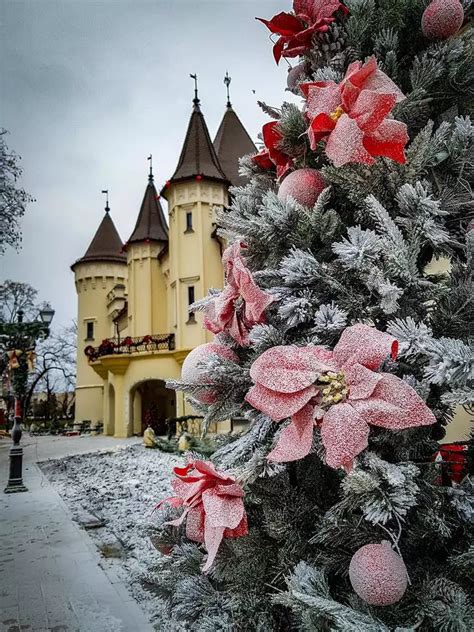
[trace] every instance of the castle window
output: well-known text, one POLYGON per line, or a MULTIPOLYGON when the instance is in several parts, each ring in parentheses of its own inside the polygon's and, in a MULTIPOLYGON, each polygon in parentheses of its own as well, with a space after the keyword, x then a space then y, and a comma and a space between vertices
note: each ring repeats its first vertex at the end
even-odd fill
POLYGON ((186 228, 185 232, 187 233, 190 232, 194 232, 193 229, 193 223, 192 216, 192 212, 186 212, 186 228))
MULTIPOLYGON (((193 286, 188 286, 187 290, 188 294, 188 307, 194 303, 195 301, 195 287, 193 286)), ((189 317, 187 323, 194 323, 196 322, 194 313, 189 313, 189 317)))
POLYGON ((89 322, 86 323, 86 339, 89 340, 93 340, 94 338, 94 323, 89 321, 89 322))

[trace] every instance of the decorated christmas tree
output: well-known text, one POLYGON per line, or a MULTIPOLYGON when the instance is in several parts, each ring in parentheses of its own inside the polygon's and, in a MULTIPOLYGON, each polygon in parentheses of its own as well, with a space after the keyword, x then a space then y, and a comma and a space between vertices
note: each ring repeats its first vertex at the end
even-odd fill
POLYGON ((275 62, 291 61, 287 86, 301 101, 276 107, 260 104, 271 119, 263 127, 261 152, 243 159, 240 165, 250 184, 234 190, 232 206, 219 212, 219 228, 229 245, 223 256, 227 284, 196 305, 216 340, 193 351, 184 362, 181 382, 169 385, 185 391, 208 425, 238 415, 248 418, 249 430, 205 461, 193 454, 172 474, 175 495, 159 504, 154 541, 163 554, 147 579, 164 599, 162 629, 203 631, 360 630, 371 632, 396 630, 461 631, 473 629, 473 491, 463 445, 457 447, 456 476, 449 476, 435 458, 457 407, 472 404, 472 271, 474 244, 472 193, 474 129, 469 118, 473 87, 474 59, 467 0, 294 0, 292 9, 260 21, 273 33, 275 62))

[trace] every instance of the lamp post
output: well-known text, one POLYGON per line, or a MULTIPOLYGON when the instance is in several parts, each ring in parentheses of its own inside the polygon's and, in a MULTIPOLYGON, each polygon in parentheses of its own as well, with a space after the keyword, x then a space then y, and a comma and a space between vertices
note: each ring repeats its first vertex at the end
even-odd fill
POLYGON ((27 386, 29 362, 31 355, 35 348, 37 340, 47 338, 49 334, 49 328, 55 312, 49 304, 45 304, 39 312, 40 319, 33 322, 23 322, 24 313, 19 309, 16 323, 0 323, 0 338, 8 350, 12 379, 13 391, 15 399, 14 410, 14 423, 11 433, 13 443, 9 453, 9 479, 4 492, 11 493, 27 491, 27 487, 23 484, 22 473, 23 449, 20 445, 20 440, 22 435, 21 424, 23 417, 22 405, 25 397, 27 386))

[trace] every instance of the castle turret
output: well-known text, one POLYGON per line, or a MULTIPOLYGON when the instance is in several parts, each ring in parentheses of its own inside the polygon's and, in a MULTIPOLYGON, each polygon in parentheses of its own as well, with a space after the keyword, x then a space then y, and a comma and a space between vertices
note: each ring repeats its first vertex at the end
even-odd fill
POLYGON ((122 251, 123 245, 110 215, 110 209, 107 201, 104 216, 85 254, 71 266, 75 276, 75 283, 78 299, 77 334, 78 342, 75 417, 77 422, 90 421, 94 425, 103 420, 103 380, 90 366, 84 350, 88 346, 98 347, 102 340, 113 335, 108 314, 108 303, 107 296, 117 285, 125 287, 127 276, 126 256, 122 251))
POLYGON ((210 288, 223 287, 223 271, 221 263, 222 246, 216 235, 215 206, 227 205, 229 180, 222 168, 211 140, 198 97, 196 88, 192 112, 178 164, 172 177, 167 183, 162 193, 168 202, 170 229, 169 276, 171 295, 170 316, 173 328, 176 332, 176 349, 189 350, 213 337, 200 326, 201 315, 189 315, 188 308, 191 303, 206 296, 210 288))
POLYGON ((131 336, 141 336, 151 334, 163 333, 168 331, 168 315, 167 294, 164 274, 158 257, 168 249, 168 228, 154 183, 151 162, 150 163, 150 172, 147 185, 136 224, 126 246, 128 267, 128 331, 131 336))

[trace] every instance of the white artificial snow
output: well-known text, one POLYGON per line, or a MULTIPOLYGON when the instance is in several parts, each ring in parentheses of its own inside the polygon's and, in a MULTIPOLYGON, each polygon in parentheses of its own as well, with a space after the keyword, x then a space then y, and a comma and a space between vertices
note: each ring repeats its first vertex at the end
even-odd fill
POLYGON ((40 463, 41 468, 68 506, 74 518, 80 522, 86 511, 106 522, 104 527, 87 530, 103 557, 101 564, 112 581, 119 580, 129 585, 130 592, 151 617, 158 615, 161 605, 160 598, 145 590, 141 581, 147 570, 160 555, 153 546, 143 529, 156 519, 152 512, 159 501, 172 494, 171 484, 173 467, 184 460, 179 456, 145 448, 141 444, 102 453, 79 455, 40 463))

